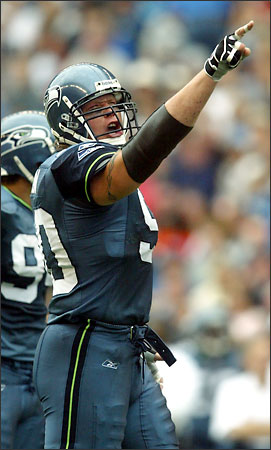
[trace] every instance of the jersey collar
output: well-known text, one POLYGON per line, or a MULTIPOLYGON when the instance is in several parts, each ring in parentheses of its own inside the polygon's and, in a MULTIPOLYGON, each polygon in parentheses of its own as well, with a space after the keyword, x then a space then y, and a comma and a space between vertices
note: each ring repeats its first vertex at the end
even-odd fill
POLYGON ((32 211, 32 207, 19 197, 16 195, 9 189, 5 186, 2 187, 11 194, 14 198, 20 202, 26 207, 32 211))

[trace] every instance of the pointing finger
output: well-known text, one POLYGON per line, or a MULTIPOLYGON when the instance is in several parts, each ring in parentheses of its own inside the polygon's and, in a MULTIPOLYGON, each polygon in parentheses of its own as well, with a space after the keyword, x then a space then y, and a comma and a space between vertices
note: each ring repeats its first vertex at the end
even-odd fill
POLYGON ((254 25, 254 21, 252 20, 245 25, 236 30, 234 35, 237 40, 240 40, 245 34, 246 33, 252 29, 254 25))

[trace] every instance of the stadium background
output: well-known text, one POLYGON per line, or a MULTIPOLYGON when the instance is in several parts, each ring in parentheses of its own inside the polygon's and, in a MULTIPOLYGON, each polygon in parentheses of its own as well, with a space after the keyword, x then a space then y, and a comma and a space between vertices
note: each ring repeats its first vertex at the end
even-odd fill
MULTIPOLYGON (((155 174, 142 185, 142 191, 148 204, 157 217, 160 231, 158 244, 154 252, 154 290, 151 324, 178 355, 178 364, 170 374, 162 364, 164 391, 173 414, 182 448, 240 448, 238 440, 229 440, 222 434, 214 434, 209 426, 218 410, 214 408, 220 383, 238 373, 254 373, 257 380, 261 370, 265 371, 268 386, 269 372, 268 340, 257 338, 263 333, 269 335, 270 291, 269 260, 270 256, 269 127, 270 81, 270 2, 261 1, 1 1, 2 55, 1 116, 25 109, 42 109, 43 92, 54 75, 67 65, 82 61, 95 62, 109 68, 132 94, 137 104, 141 123, 165 100, 189 81, 202 67, 205 60, 222 37, 252 19, 256 22, 254 28, 243 40, 253 53, 238 69, 228 74, 218 86, 192 132, 162 164, 155 174)), ((247 391, 247 402, 253 406, 257 420, 270 423, 261 401, 252 398, 247 391)), ((242 439, 243 448, 270 448, 267 436, 260 444, 242 439)), ((225 423, 239 407, 233 403, 222 407, 225 423)), ((236 426, 241 423, 243 411, 236 418, 236 426)))

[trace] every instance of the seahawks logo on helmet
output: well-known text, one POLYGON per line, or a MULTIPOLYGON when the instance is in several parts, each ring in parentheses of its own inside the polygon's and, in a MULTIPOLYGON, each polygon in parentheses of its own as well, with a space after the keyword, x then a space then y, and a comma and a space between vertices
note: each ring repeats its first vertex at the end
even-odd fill
POLYGON ((51 138, 48 130, 44 127, 40 126, 40 127, 28 125, 23 126, 25 127, 20 126, 13 129, 9 130, 8 134, 1 137, 1 147, 3 148, 2 157, 8 153, 22 146, 34 144, 36 145, 40 143, 43 148, 47 145, 46 141, 51 138), (5 151, 4 149, 7 144, 8 150, 5 151))
POLYGON ((23 111, 4 117, 1 121, 1 126, 2 130, 1 139, 1 176, 19 175, 25 178, 31 183, 33 182, 33 177, 39 165, 55 152, 54 139, 44 113, 39 111, 23 111))
POLYGON ((45 94, 44 100, 45 114, 47 114, 50 109, 53 105, 53 104, 57 103, 58 108, 59 107, 61 100, 61 90, 59 86, 53 86, 55 87, 48 88, 48 89, 45 94))

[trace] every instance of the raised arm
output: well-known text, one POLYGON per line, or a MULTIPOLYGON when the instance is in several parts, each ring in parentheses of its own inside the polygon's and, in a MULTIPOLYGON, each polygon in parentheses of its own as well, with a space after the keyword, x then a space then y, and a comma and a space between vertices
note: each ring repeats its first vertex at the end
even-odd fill
POLYGON ((90 188, 92 196, 97 203, 101 205, 110 204, 130 194, 156 170, 162 161, 191 130, 219 80, 230 70, 234 69, 244 58, 250 55, 250 49, 240 42, 245 33, 253 28, 255 22, 251 21, 247 24, 237 29, 235 33, 227 36, 217 45, 212 54, 206 61, 203 69, 185 86, 149 117, 135 137, 114 155, 104 170, 92 179, 90 188))

